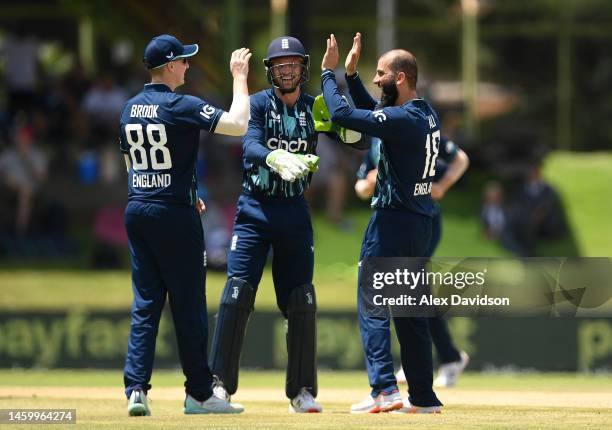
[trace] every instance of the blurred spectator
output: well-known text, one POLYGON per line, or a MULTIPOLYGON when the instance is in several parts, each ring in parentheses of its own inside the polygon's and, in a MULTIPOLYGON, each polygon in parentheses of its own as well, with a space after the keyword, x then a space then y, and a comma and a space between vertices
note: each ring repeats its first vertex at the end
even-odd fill
POLYGON ((84 96, 91 85, 90 81, 86 74, 84 69, 81 63, 76 63, 62 79, 61 85, 67 99, 66 103, 69 104, 72 110, 77 110, 84 96))
POLYGON ((501 242, 504 246, 519 256, 536 256, 536 247, 541 240, 558 239, 567 232, 566 217, 559 195, 554 188, 542 179, 540 165, 532 165, 528 170, 521 188, 511 203, 508 218, 508 231, 501 242))
POLYGON ((110 205, 106 205, 96 213, 94 223, 94 243, 92 259, 93 268, 104 269, 116 269, 122 267, 122 251, 125 250, 128 244, 127 236, 124 224, 124 208, 110 205))
POLYGON ((235 207, 229 207, 222 205, 207 202, 206 211, 200 215, 203 228, 206 232, 206 240, 205 244, 207 257, 207 266, 209 270, 225 271, 227 266, 227 252, 229 248, 231 239, 232 225, 228 220, 228 214, 230 219, 233 213, 235 213, 235 207))
POLYGON ((115 133, 117 119, 120 115, 124 105, 129 98, 126 92, 122 88, 118 87, 109 75, 102 75, 87 92, 82 101, 82 106, 89 117, 94 137, 94 141, 103 143, 115 133))
POLYGON ((240 141, 235 139, 235 145, 227 145, 219 146, 220 142, 227 140, 215 135, 201 134, 205 141, 201 144, 196 167, 198 182, 198 197, 206 203, 206 210, 200 216, 203 229, 206 233, 205 245, 207 258, 207 266, 208 270, 225 271, 227 266, 227 254, 230 244, 236 206, 237 192, 228 190, 238 190, 240 186, 239 181, 232 185, 228 184, 231 180, 240 181, 240 171, 235 166, 239 166, 241 162, 241 150, 240 141), (239 149, 238 157, 232 157, 232 149, 239 149), (216 186, 210 188, 206 186, 207 182, 216 186), (227 163, 234 158, 236 163, 227 163), (215 151, 210 151, 213 147, 215 151))
POLYGON ((503 190, 500 183, 491 180, 486 186, 483 195, 483 205, 481 211, 481 219, 484 230, 487 237, 492 240, 498 239, 501 235, 506 225, 506 216, 503 204, 503 190))
POLYGON ((27 35, 25 25, 21 24, 16 33, 7 36, 2 47, 2 51, 5 59, 5 78, 8 95, 8 109, 11 116, 14 116, 17 112, 22 111, 26 113, 34 106, 36 99, 36 90, 38 74, 38 42, 31 36, 27 35))
POLYGON ((7 149, 0 154, 0 176, 4 185, 11 191, 16 194, 17 200, 15 219, 15 232, 19 235, 26 234, 30 224, 33 201, 38 190, 45 180, 47 173, 47 156, 34 144, 34 132, 32 126, 24 125, 16 129, 14 136, 14 147, 7 149))

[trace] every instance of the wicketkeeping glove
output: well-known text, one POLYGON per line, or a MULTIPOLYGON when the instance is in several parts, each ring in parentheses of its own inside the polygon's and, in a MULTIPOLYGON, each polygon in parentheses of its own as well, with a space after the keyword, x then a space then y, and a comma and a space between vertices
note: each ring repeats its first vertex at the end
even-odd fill
POLYGON ((296 154, 298 158, 304 162, 308 167, 310 172, 314 173, 318 170, 319 166, 319 157, 313 154, 296 154))
MULTIPOLYGON (((361 139, 361 133, 339 126, 331 121, 331 116, 325 102, 323 95, 321 94, 316 97, 314 101, 312 110, 314 123, 315 123, 315 130, 319 132, 332 132, 337 134, 344 143, 351 144, 355 143, 361 139)), ((346 100, 346 97, 342 97, 346 100)))
POLYGON ((266 163, 272 170, 280 175, 282 179, 287 181, 292 182, 307 175, 310 170, 309 166, 296 155, 282 149, 278 149, 271 152, 266 158, 266 163))

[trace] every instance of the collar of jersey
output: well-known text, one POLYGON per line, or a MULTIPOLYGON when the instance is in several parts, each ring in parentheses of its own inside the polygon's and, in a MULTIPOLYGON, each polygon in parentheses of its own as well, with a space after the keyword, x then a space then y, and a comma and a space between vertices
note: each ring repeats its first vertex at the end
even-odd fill
POLYGON ((406 105, 413 103, 420 102, 425 102, 424 98, 420 97, 419 97, 412 99, 403 104, 406 105))
POLYGON ((166 84, 160 83, 146 83, 143 90, 148 91, 168 92, 172 92, 172 91, 166 84))

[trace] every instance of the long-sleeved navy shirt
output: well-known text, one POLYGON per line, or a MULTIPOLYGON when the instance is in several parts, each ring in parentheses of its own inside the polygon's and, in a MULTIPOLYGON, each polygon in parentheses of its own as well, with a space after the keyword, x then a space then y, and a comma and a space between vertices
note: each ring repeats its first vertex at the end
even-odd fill
POLYGON ((250 118, 247 132, 243 140, 243 192, 275 197, 291 197, 301 195, 309 185, 312 174, 292 182, 284 181, 279 175, 271 170, 265 161, 269 153, 276 149, 284 149, 289 152, 303 154, 314 154, 316 150, 317 134, 312 116, 313 97, 302 92, 296 103, 293 107, 288 107, 276 95, 273 89, 267 89, 250 96, 250 118))
POLYGON ((376 208, 403 209, 431 217, 434 213, 434 205, 431 196, 431 183, 436 173, 435 168, 441 139, 438 116, 426 101, 421 98, 411 100, 400 106, 391 106, 376 110, 377 102, 368 93, 357 74, 347 77, 348 88, 357 108, 350 107, 339 93, 334 74, 330 69, 322 72, 321 82, 324 98, 330 112, 332 121, 340 125, 381 139, 380 158, 378 165, 378 175, 372 205, 376 208))

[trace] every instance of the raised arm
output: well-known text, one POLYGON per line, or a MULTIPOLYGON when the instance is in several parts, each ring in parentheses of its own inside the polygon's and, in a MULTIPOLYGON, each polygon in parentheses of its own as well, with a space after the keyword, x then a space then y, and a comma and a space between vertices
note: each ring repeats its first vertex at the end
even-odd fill
POLYGON ((401 115, 401 108, 396 107, 386 108, 379 110, 354 109, 343 99, 338 90, 333 71, 327 69, 322 72, 321 81, 324 98, 333 122, 343 127, 373 136, 381 138, 391 137, 399 132, 397 128, 398 124, 398 120, 401 115))
POLYGON ((370 95, 363 84, 357 71, 354 75, 346 75, 346 80, 351 97, 355 103, 355 106, 360 109, 374 110, 378 102, 370 95))
POLYGON ((322 71, 321 82, 324 99, 331 116, 331 120, 335 123, 347 128, 381 138, 392 136, 397 131, 393 125, 394 122, 389 114, 392 110, 388 108, 375 111, 363 109, 353 109, 342 97, 338 89, 333 70, 335 69, 338 63, 339 54, 338 47, 335 37, 332 33, 327 40, 327 46, 322 63, 322 71))
POLYGON ((250 106, 247 80, 249 68, 249 61, 252 54, 247 48, 242 48, 233 52, 230 62, 230 68, 233 78, 233 99, 232 104, 228 112, 223 112, 215 129, 215 133, 236 136, 243 136, 246 132, 249 119, 250 106))
POLYGON ((351 49, 347 55, 345 62, 346 79, 349 91, 357 108, 364 109, 373 110, 377 103, 375 99, 373 99, 364 86, 360 78, 357 70, 357 66, 361 50, 361 35, 358 31, 353 39, 353 44, 351 49))

